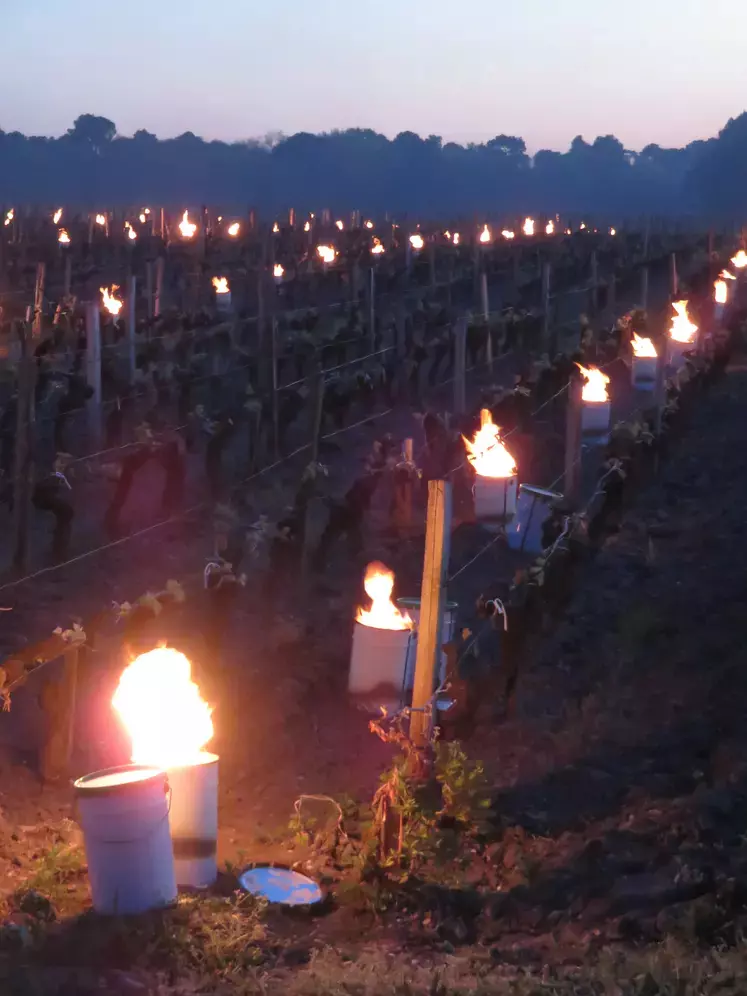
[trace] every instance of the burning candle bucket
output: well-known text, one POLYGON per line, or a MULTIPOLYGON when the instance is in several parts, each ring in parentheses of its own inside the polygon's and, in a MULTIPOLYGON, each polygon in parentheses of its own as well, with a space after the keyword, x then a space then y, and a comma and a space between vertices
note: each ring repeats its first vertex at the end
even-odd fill
POLYGON ((217 877, 218 785, 218 755, 202 751, 196 763, 167 769, 172 799, 169 821, 177 886, 204 889, 212 885, 217 877))
POLYGON ((103 915, 133 915, 168 906, 176 900, 177 890, 169 824, 169 782, 165 773, 158 768, 132 764, 95 772, 78 779, 74 784, 77 807, 83 832, 94 910, 103 915))
POLYGON ((685 366, 687 357, 686 354, 693 352, 695 348, 695 342, 682 342, 671 339, 668 339, 667 360, 667 365, 676 372, 685 366))
POLYGON ((220 293, 216 293, 216 307, 219 312, 230 312, 232 305, 232 295, 230 291, 220 293))
MULTIPOLYGON (((348 686, 349 694, 356 696, 369 696, 379 691, 398 703, 401 699, 408 649, 412 636, 411 628, 397 630, 376 628, 356 622, 354 626, 348 686)), ((378 704, 374 709, 378 713, 378 704)))
POLYGON ((505 531, 509 548, 533 554, 540 554, 544 548, 542 540, 542 527, 551 512, 553 503, 562 500, 563 495, 538 487, 520 484, 516 515, 505 531))
POLYGON ((611 405, 609 401, 598 402, 582 401, 581 422, 581 431, 585 441, 591 443, 596 442, 600 443, 606 440, 610 427, 611 405))
POLYGON ((478 475, 475 479, 473 490, 475 511, 475 517, 478 522, 489 522, 494 521, 505 522, 511 519, 516 513, 518 486, 518 479, 516 475, 503 478, 491 478, 478 475))
MULTIPOLYGON (((412 637, 407 648, 403 686, 405 691, 410 692, 414 689, 415 668, 417 653, 417 626, 419 622, 420 608, 420 599, 404 597, 397 599, 396 605, 413 620, 415 627, 412 632, 412 637)), ((441 644, 447 643, 453 639, 456 626, 458 606, 456 602, 448 601, 444 605, 441 635, 441 644)), ((437 681, 439 687, 443 684, 446 678, 447 657, 443 652, 440 656, 440 663, 437 681)))
POLYGON ((633 355, 631 371, 633 388, 637 390, 650 392, 655 390, 657 377, 657 371, 658 357, 641 357, 633 355))

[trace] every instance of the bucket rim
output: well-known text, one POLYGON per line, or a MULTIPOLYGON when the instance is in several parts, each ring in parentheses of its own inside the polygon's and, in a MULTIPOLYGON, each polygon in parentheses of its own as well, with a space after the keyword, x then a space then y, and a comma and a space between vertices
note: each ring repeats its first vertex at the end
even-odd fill
POLYGON ((147 784, 162 780, 165 793, 168 788, 168 780, 167 773, 162 769, 151 765, 135 764, 127 764, 102 769, 92 772, 80 777, 73 782, 73 788, 78 796, 90 798, 96 796, 101 796, 133 792, 147 784), (113 781, 106 784, 95 784, 95 779, 101 779, 106 776, 113 776, 127 773, 133 774, 140 773, 143 777, 130 779, 119 783, 113 781))
POLYGON ((164 769, 167 775, 170 772, 186 771, 192 768, 200 768, 219 764, 220 759, 218 755, 208 751, 201 751, 198 757, 194 762, 183 764, 170 765, 164 769))

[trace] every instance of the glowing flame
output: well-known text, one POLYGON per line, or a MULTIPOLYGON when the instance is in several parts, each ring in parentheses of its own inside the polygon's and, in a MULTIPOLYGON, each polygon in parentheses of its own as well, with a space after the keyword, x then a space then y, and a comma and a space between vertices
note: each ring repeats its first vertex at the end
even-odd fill
POLYGON ((372 229, 374 228, 374 224, 371 220, 367 220, 365 223, 365 227, 368 229, 372 229))
POLYGON ((151 212, 150 208, 146 207, 145 209, 144 207, 144 213, 146 216, 151 214, 151 212))
POLYGON ((633 333, 632 345, 635 356, 641 358, 657 358, 657 353, 654 344, 650 338, 637 336, 639 334, 633 333))
POLYGON ((137 233, 129 222, 125 222, 125 228, 129 240, 133 241, 137 239, 137 233))
POLYGON ((210 708, 202 698, 198 687, 191 677, 191 662, 181 653, 171 648, 159 648, 141 655, 131 662, 121 675, 112 703, 130 737, 132 745, 131 759, 134 763, 150 765, 165 769, 197 763, 202 750, 214 735, 210 708))
POLYGON ((8 210, 4 222, 4 226, 9 226, 14 219, 15 216, 13 207, 8 210))
POLYGON ((455 246, 460 244, 460 234, 459 232, 455 232, 453 236, 453 243, 455 246))
POLYGON ((570 228, 566 228, 565 231, 565 235, 570 235, 572 234, 572 230, 570 228))
POLYGON ((698 329, 690 320, 687 311, 688 301, 673 302, 673 307, 675 311, 669 333, 670 338, 674 341, 686 344, 691 343, 698 329))
POLYGON ((451 241, 452 237, 452 236, 451 232, 447 230, 444 234, 444 237, 449 241, 451 241))
POLYGON ((548 221, 545 227, 545 231, 546 235, 553 235, 555 230, 555 226, 553 220, 548 221))
POLYGON ((273 226, 272 232, 277 235, 280 231, 279 225, 276 221, 273 226))
POLYGON ((54 213, 53 218, 53 222, 55 225, 59 224, 63 214, 63 209, 59 207, 54 213))
POLYGON ((387 630, 404 630, 412 628, 412 621, 407 613, 402 613, 391 600, 395 577, 393 572, 380 562, 374 562, 368 565, 364 578, 364 588, 372 603, 370 609, 359 608, 356 618, 356 622, 371 628, 387 630))
POLYGON ((513 240, 515 237, 515 231, 504 229, 501 234, 504 239, 509 240, 513 240))
POLYGON ((279 263, 275 263, 273 269, 273 275, 275 279, 281 279, 284 275, 284 271, 283 265, 279 263))
POLYGON ((487 224, 485 224, 481 233, 480 232, 479 240, 481 244, 486 244, 492 242, 492 237, 491 232, 487 224))
POLYGON ((237 237, 240 233, 240 222, 235 222, 228 226, 227 231, 228 236, 232 238, 237 237))
POLYGON ((609 235, 614 237, 615 235, 616 237, 616 229, 613 227, 612 226, 609 230, 609 235))
POLYGON ((425 244, 423 237, 417 233, 410 236, 409 241, 411 246, 415 251, 419 251, 423 249, 425 244))
POLYGON ((535 232, 535 221, 531 218, 527 217, 524 222, 523 227, 523 231, 524 235, 529 237, 534 236, 535 232))
POLYGON ((475 469, 478 476, 497 479, 503 479, 515 476, 517 472, 516 463, 500 437, 500 429, 493 423, 491 412, 487 409, 481 409, 481 426, 472 441, 463 436, 469 461, 475 469))
POLYGON ((602 371, 594 367, 586 368, 576 363, 585 381, 582 392, 582 401, 589 403, 601 403, 608 402, 609 398, 606 385, 610 382, 610 378, 602 371))
POLYGON ((124 302, 114 297, 115 292, 119 289, 118 285, 112 285, 111 292, 106 288, 99 288, 102 295, 102 303, 104 308, 113 316, 118 316, 122 309, 124 302))
POLYGON ((197 225, 189 220, 188 210, 185 210, 182 220, 178 225, 181 235, 184 239, 189 239, 193 238, 197 231, 197 225))
POLYGON ((139 214, 139 220, 141 224, 145 224, 147 217, 145 213, 144 212, 139 214))
POLYGON ((304 232, 308 233, 311 229, 311 225, 310 221, 307 220, 304 225, 304 232))
POLYGON ((378 238, 374 238, 374 243, 371 249, 371 253, 375 255, 379 255, 385 253, 385 248, 378 238))
POLYGON ((70 237, 68 233, 65 229, 60 229, 58 235, 58 243, 65 245, 72 243, 70 237))
POLYGON ((323 263, 328 264, 333 263, 337 253, 334 247, 326 245, 319 245, 316 250, 319 257, 322 259, 323 263))
POLYGON ((227 277, 212 277, 212 286, 214 287, 216 294, 221 295, 230 293, 230 289, 227 277))
POLYGON ((727 270, 725 269, 719 274, 719 278, 725 280, 736 280, 736 277, 727 270))
POLYGON ((747 265, 747 254, 744 249, 740 249, 735 256, 731 258, 731 264, 737 269, 744 269, 747 265))
POLYGON ((725 280, 718 279, 714 283, 714 301, 718 304, 726 304, 728 296, 728 287, 725 280))
POLYGON ((586 225, 583 221, 580 225, 580 230, 585 230, 587 226, 586 225))
POLYGON ((105 215, 101 214, 97 214, 95 220, 96 224, 103 228, 106 224, 106 219, 105 215))
POLYGON ((335 224, 339 231, 343 231, 344 227, 344 223, 342 220, 338 220, 335 224))

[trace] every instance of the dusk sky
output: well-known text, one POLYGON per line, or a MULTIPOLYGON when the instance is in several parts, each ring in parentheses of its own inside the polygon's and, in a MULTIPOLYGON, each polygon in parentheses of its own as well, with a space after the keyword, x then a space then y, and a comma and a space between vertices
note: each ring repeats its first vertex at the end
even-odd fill
POLYGON ((0 71, 0 128, 33 134, 60 135, 80 112, 98 113, 113 120, 122 135, 143 127, 165 138, 190 130, 203 137, 230 140, 260 137, 269 132, 319 131, 358 126, 371 127, 390 136, 407 129, 456 141, 482 141, 500 133, 523 135, 531 152, 543 147, 565 149, 577 133, 591 141, 597 134, 614 133, 629 148, 638 149, 650 142, 673 146, 713 135, 747 105, 744 41, 747 36, 747 8, 725 0, 491 0, 295 0, 272 4, 235 0, 0 0, 0 35, 4 40, 0 71))

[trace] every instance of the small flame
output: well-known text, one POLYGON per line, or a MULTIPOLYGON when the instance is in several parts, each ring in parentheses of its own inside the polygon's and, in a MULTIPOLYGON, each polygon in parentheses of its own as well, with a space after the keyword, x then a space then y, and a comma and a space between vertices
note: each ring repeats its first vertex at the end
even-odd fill
POLYGON ((236 238, 240 233, 240 222, 235 222, 228 226, 227 231, 228 236, 232 238, 236 238))
POLYGON ((144 213, 146 216, 151 214, 151 212, 150 208, 146 207, 144 209, 144 213))
POLYGON ((273 234, 278 234, 280 231, 279 225, 276 221, 273 225, 273 229, 272 230, 273 234))
POLYGON ((479 240, 481 244, 487 244, 492 241, 492 237, 491 232, 487 224, 485 224, 481 233, 480 232, 479 240))
POLYGON ((580 230, 585 230, 587 226, 586 225, 583 221, 580 225, 580 230))
POLYGON ((367 220, 365 223, 365 227, 370 230, 374 228, 374 224, 371 220, 367 220))
POLYGON ((145 224, 147 219, 146 213, 142 212, 139 216, 139 220, 141 224, 145 224))
POLYGON ((67 245, 71 243, 70 237, 67 231, 64 228, 59 230, 58 237, 58 241, 60 244, 67 245))
POLYGON ((96 224, 103 228, 106 224, 106 219, 105 215, 101 214, 97 214, 95 220, 96 224))
POLYGON ((112 703, 130 737, 132 745, 131 759, 134 763, 150 765, 165 769, 192 764, 199 761, 201 751, 214 735, 210 706, 201 698, 199 687, 191 678, 191 664, 188 658, 176 650, 163 647, 141 655, 131 662, 121 675, 112 703))
POLYGON ((535 232, 535 223, 534 219, 527 217, 524 222, 523 227, 523 234, 529 237, 534 236, 535 232))
POLYGON ((364 580, 364 588, 372 603, 370 609, 359 608, 356 618, 356 622, 368 627, 385 630, 404 630, 412 628, 412 621, 407 613, 402 613, 391 600, 395 580, 394 573, 381 562, 372 562, 366 569, 364 580))
POLYGON ((423 249, 425 244, 423 237, 417 233, 410 236, 409 241, 411 246, 415 251, 419 251, 423 249))
POLYGON ((59 208, 54 212, 53 219, 53 224, 58 225, 62 217, 63 213, 63 209, 59 208))
POLYGON ((725 280, 718 279, 714 283, 714 299, 715 303, 723 305, 727 303, 728 295, 728 286, 725 280))
POLYGON ((460 234, 459 232, 455 232, 453 236, 453 243, 455 246, 460 244, 460 234))
POLYGON ((337 253, 334 247, 326 245, 319 245, 316 250, 318 255, 326 265, 333 263, 337 253))
POLYGON ((212 278, 212 286, 214 287, 216 294, 221 295, 230 293, 230 289, 227 277, 216 277, 218 276, 212 278))
POLYGON ((275 263, 273 269, 273 276, 277 279, 281 279, 284 275, 284 269, 281 263, 275 263))
POLYGON ((311 224, 309 220, 307 220, 304 225, 304 232, 308 233, 311 229, 311 224))
POLYGON ((576 363, 585 381, 582 392, 582 401, 589 403, 603 403, 609 401, 609 396, 607 390, 607 385, 611 379, 602 371, 595 367, 586 368, 576 363))
POLYGON ((747 265, 747 254, 744 249, 740 249, 735 256, 731 258, 731 264, 737 269, 744 269, 747 265))
POLYGON ((104 308, 113 316, 118 316, 121 311, 124 302, 114 297, 115 292, 119 289, 118 285, 112 285, 111 292, 106 288, 99 288, 102 295, 102 303, 104 308))
POLYGON ((674 341, 686 344, 691 343, 698 329, 691 321, 687 312, 688 301, 684 300, 672 303, 675 313, 672 319, 672 323, 669 333, 670 338, 674 341))
POLYGON ((444 232, 444 237, 449 241, 451 241, 452 237, 452 236, 451 232, 447 230, 447 231, 444 232))
POLYGON ((374 243, 371 249, 371 253, 375 255, 379 255, 385 253, 385 247, 378 238, 374 238, 374 243))
POLYGON ((344 223, 342 220, 338 220, 335 224, 339 231, 343 231, 344 229, 344 223))
POLYGON ((4 222, 4 226, 9 226, 14 219, 15 216, 13 207, 8 210, 4 222))
POLYGON ((613 237, 616 236, 616 229, 613 227, 612 226, 609 230, 609 235, 613 237))
POLYGON ((138 236, 137 233, 129 222, 125 222, 125 229, 127 233, 128 239, 132 241, 136 240, 138 236))
POLYGON ((641 358, 657 358, 657 352, 654 343, 650 338, 638 336, 635 332, 633 334, 632 345, 635 356, 641 358))
POLYGON ((504 229, 501 234, 505 240, 513 240, 515 237, 515 232, 511 230, 504 229))
POLYGON ((185 210, 181 221, 178 226, 181 234, 184 239, 189 239, 193 238, 197 231, 197 225, 189 220, 188 210, 185 210))
POLYGON ((545 233, 549 236, 554 234, 555 228, 554 222, 551 220, 546 223, 545 229, 545 233))
POLYGON ((487 409, 481 409, 481 426, 472 441, 463 436, 469 460, 479 476, 495 479, 503 479, 515 476, 517 472, 515 460, 507 449, 500 437, 500 429, 493 422, 491 412, 487 409))
POLYGON ((719 278, 725 280, 730 280, 735 281, 736 277, 727 270, 723 269, 719 275, 719 278))
POLYGON ((570 228, 566 228, 565 231, 565 235, 570 235, 572 234, 572 230, 570 228))

